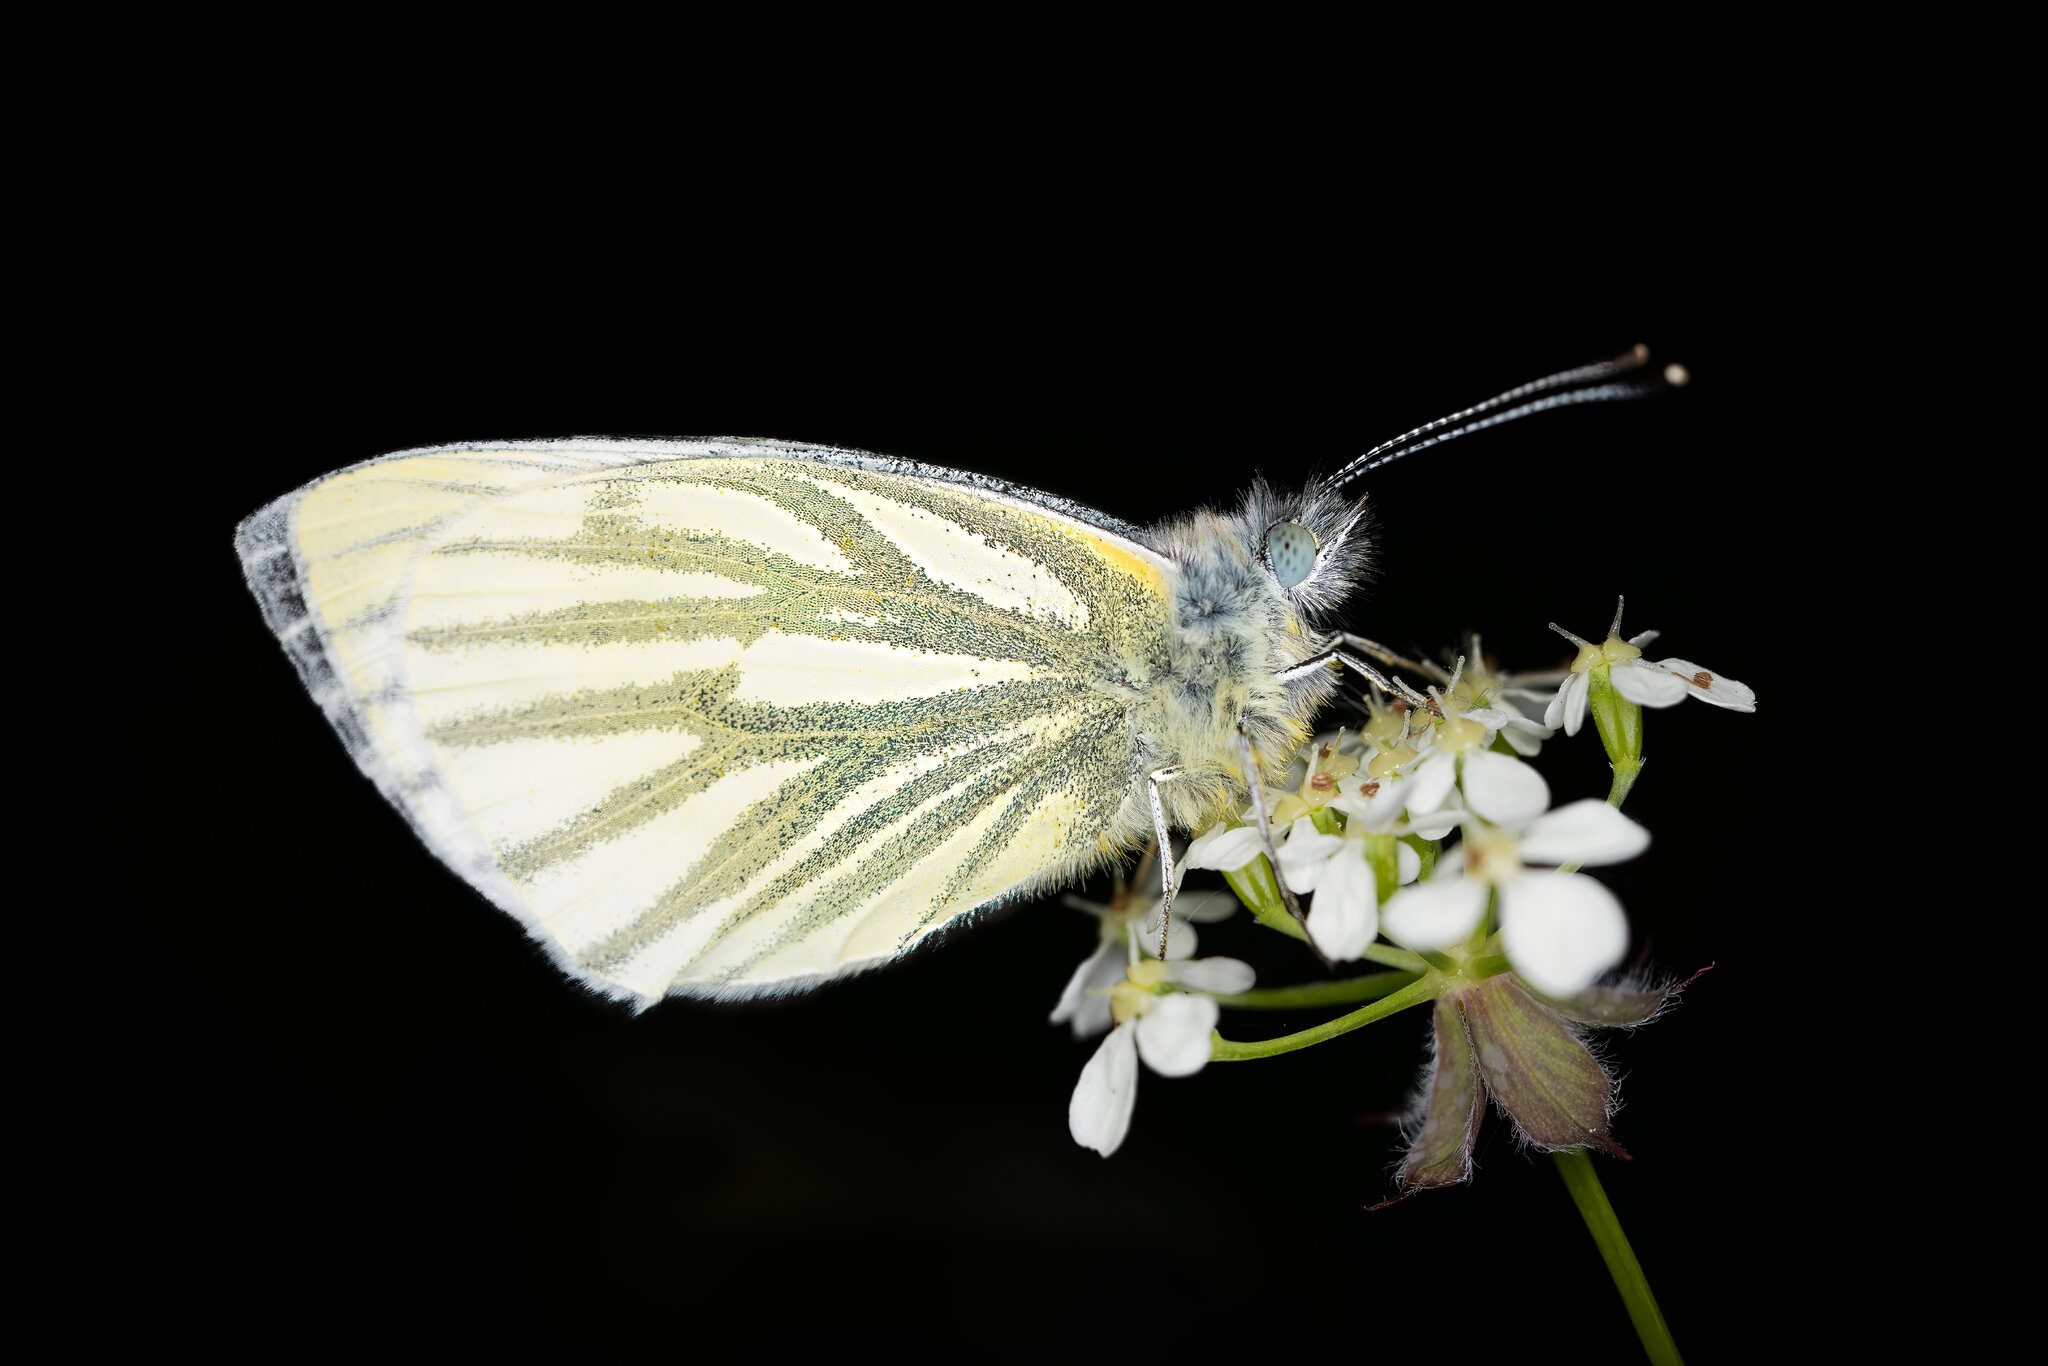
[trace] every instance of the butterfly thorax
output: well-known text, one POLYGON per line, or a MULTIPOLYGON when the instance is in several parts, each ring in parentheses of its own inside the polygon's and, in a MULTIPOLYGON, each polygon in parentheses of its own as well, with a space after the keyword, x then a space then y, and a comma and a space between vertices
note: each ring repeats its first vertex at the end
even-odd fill
POLYGON ((1159 528, 1156 542, 1176 566, 1171 595, 1172 622, 1164 665, 1148 682, 1138 720, 1147 757, 1180 772, 1160 792, 1171 823, 1184 830, 1201 830, 1244 802, 1245 791, 1237 728, 1241 720, 1268 783, 1278 781, 1295 752, 1311 735, 1311 719, 1334 685, 1320 678, 1284 684, 1276 676, 1313 653, 1314 637, 1300 613, 1259 562, 1242 518, 1203 512, 1159 528))

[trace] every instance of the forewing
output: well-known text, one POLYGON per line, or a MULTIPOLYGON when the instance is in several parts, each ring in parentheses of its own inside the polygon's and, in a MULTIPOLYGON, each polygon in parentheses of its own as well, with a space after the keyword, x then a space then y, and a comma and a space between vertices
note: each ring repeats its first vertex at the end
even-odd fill
MULTIPOLYGON (((1143 823, 1131 802, 1137 747, 1129 684, 1161 656, 1167 620, 1160 560, 1130 540, 1029 497, 845 452, 711 444, 547 450, 561 464, 516 488, 497 488, 459 511, 397 518, 407 549, 370 589, 324 567, 334 538, 289 537, 310 634, 325 644, 336 718, 351 746, 444 859, 527 926, 575 976, 609 993, 652 999, 670 991, 741 995, 797 988, 895 955, 962 914, 1086 867, 1143 823)), ((292 520, 322 531, 331 501, 316 484, 292 520)))

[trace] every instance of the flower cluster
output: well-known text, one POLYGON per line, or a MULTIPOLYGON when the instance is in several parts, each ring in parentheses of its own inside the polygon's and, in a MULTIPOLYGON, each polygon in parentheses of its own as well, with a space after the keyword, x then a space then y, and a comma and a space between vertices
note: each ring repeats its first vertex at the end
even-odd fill
POLYGON ((1434 1002, 1437 1045, 1401 1174, 1403 1193, 1466 1178, 1475 1130, 1489 1096, 1539 1148, 1614 1147, 1606 1126, 1614 1085, 1581 1036, 1590 1028, 1640 1025, 1664 1008, 1670 989, 1597 985, 1627 957, 1631 929, 1619 899, 1584 869, 1619 863, 1643 852, 1650 834, 1618 809, 1641 767, 1642 707, 1668 707, 1690 695, 1731 710, 1754 711, 1754 692, 1685 659, 1646 660, 1641 650, 1657 633, 1621 639, 1619 612, 1603 645, 1567 635, 1580 649, 1570 669, 1547 675, 1503 675, 1484 666, 1472 637, 1470 655, 1399 695, 1376 697, 1358 726, 1320 737, 1297 766, 1298 784, 1268 800, 1272 850, 1249 814, 1222 821, 1190 842, 1178 869, 1220 871, 1236 898, 1190 895, 1176 899, 1164 960, 1145 956, 1162 929, 1157 902, 1140 912, 1092 906, 1101 926, 1097 952, 1076 971, 1053 1017, 1083 1036, 1108 1031, 1074 1091, 1069 1123, 1076 1141, 1107 1155, 1123 1141, 1132 1113, 1139 1060, 1161 1075, 1186 1076, 1214 1058, 1253 1057, 1317 1042, 1410 1005, 1434 1002), (1224 1005, 1256 1005, 1260 996, 1304 1000, 1304 989, 1254 992, 1251 968, 1234 959, 1196 959, 1193 923, 1226 917, 1240 900, 1265 925, 1305 940, 1330 965, 1366 958, 1397 971, 1321 986, 1315 1000, 1374 1002, 1300 1039, 1239 1046, 1212 1035, 1224 1005), (1529 761, 1558 730, 1575 736, 1592 714, 1616 777, 1610 796, 1554 803, 1550 785, 1529 761))
POLYGON ((1214 995, 1240 993, 1254 984, 1251 967, 1231 958, 1196 960, 1197 924, 1229 917, 1237 903, 1226 894, 1208 893, 1178 899, 1167 926, 1164 899, 1139 904, 1122 891, 1107 905, 1070 897, 1068 904, 1097 918, 1099 946, 1075 971, 1050 1018, 1052 1024, 1067 1023, 1078 1040, 1106 1034, 1084 1071, 1070 1102, 1070 1129, 1076 1141, 1107 1156, 1115 1151, 1126 1134, 1134 1107, 1139 1059, 1164 1076, 1185 1076, 1201 1069, 1211 1057, 1211 1035, 1220 1014, 1214 995), (1160 959, 1145 958, 1143 946, 1162 942, 1166 950, 1160 959))

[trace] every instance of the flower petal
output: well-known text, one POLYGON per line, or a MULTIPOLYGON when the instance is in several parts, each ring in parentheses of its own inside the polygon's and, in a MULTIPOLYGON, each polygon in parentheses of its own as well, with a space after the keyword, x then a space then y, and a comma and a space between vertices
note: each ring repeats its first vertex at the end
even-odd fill
POLYGON ((1150 1068, 1164 1076, 1187 1076, 1199 1071, 1212 1056, 1212 1034, 1221 1012, 1216 1002, 1205 996, 1172 994, 1156 998, 1135 1023, 1138 1051, 1150 1068))
POLYGON ((1547 996, 1565 997, 1592 984, 1600 975, 1621 962, 1629 945, 1629 928, 1624 910, 1613 894, 1592 878, 1575 872, 1525 875, 1502 890, 1502 944, 1516 971, 1535 990, 1547 996))
POLYGON ((1464 717, 1482 725, 1490 731, 1496 731, 1521 718, 1511 709, 1497 706, 1487 705, 1469 708, 1463 713, 1464 717))
POLYGON ((1712 704, 1743 712, 1754 712, 1756 708, 1756 693, 1747 685, 1727 677, 1716 675, 1692 662, 1676 658, 1670 658, 1658 662, 1655 666, 1680 678, 1692 695, 1712 704))
POLYGON ((1185 866, 1190 859, 1204 856, 1230 828, 1220 820, 1192 840, 1181 853, 1181 866, 1185 866))
POLYGON ((1126 1024, 1112 1030, 1083 1069, 1069 1103, 1069 1131, 1077 1143, 1107 1157, 1115 1152, 1126 1136, 1134 1107, 1138 1060, 1134 1027, 1126 1024))
POLYGON ((1575 736, 1583 725, 1589 701, 1589 674, 1576 672, 1560 686, 1561 716, 1555 719, 1546 711, 1546 724, 1556 727, 1561 723, 1566 736, 1575 736))
POLYGON ((1307 893, 1316 889, 1326 864, 1347 842, 1340 836, 1324 834, 1315 828, 1310 817, 1304 816, 1295 821, 1284 844, 1277 851, 1281 872, 1289 889, 1297 893, 1307 893))
POLYGON ((1624 698, 1643 706, 1662 708, 1675 705, 1684 699, 1686 688, 1683 682, 1655 665, 1631 660, 1617 663, 1610 667, 1610 677, 1616 691, 1624 698))
POLYGON ((1540 713, 1557 687, 1569 674, 1569 669, 1521 672, 1514 674, 1501 695, 1523 706, 1525 710, 1540 713))
POLYGON ((1462 877, 1444 877, 1441 868, 1431 881, 1402 888, 1388 903, 1381 916, 1381 926, 1389 938, 1412 949, 1436 949, 1460 942, 1470 935, 1484 914, 1488 891, 1486 883, 1462 877))
POLYGON ((1412 816, 1408 822, 1407 832, 1424 839, 1437 840, 1443 839, 1460 825, 1465 813, 1457 808, 1452 807, 1420 816, 1412 816))
POLYGON ((1423 758, 1411 772, 1406 794, 1406 806, 1411 816, 1425 815, 1440 810, 1456 784, 1456 758, 1448 751, 1434 750, 1423 758))
POLYGON ((1416 881, 1421 871, 1421 858, 1415 849, 1404 841, 1396 844, 1396 853, 1398 874, 1397 883, 1404 885, 1416 881))
POLYGON ((1347 834, 1355 834, 1362 830, 1371 833, 1384 833, 1394 825, 1407 805, 1409 781, 1398 777, 1351 783, 1347 793, 1332 800, 1329 805, 1347 816, 1354 823, 1347 826, 1347 834))
POLYGON ((1378 934, 1378 896, 1375 876, 1363 857, 1362 847, 1356 846, 1330 860, 1304 923, 1307 933, 1317 948, 1332 961, 1349 961, 1357 959, 1378 934))
MULTIPOLYGON (((1214 893, 1200 893, 1184 897, 1176 896, 1173 912, 1173 926, 1168 941, 1167 957, 1171 960, 1180 960, 1192 956, 1199 941, 1199 934, 1183 915, 1184 908, 1188 903, 1214 893)), ((1149 950, 1156 949, 1160 937, 1163 903, 1155 903, 1150 907, 1147 915, 1138 932, 1139 942, 1149 950)))
POLYGON ((1226 957, 1217 957, 1174 964, 1167 970, 1166 980, 1176 985, 1199 992, 1229 995, 1248 990, 1254 985, 1256 979, 1254 969, 1243 961, 1226 957))
POLYGON ((1540 816, 1522 832, 1517 842, 1519 855, 1525 863, 1555 865, 1569 863, 1598 866, 1623 861, 1637 856, 1647 847, 1650 837, 1647 829, 1603 801, 1589 798, 1573 802, 1540 816))
POLYGON ((1193 923, 1210 923, 1219 922, 1232 916, 1241 904, 1233 893, 1226 891, 1209 890, 1175 897, 1174 915, 1193 923))
POLYGON ((1049 1020, 1052 1025, 1071 1021, 1074 1038, 1085 1038, 1104 1032, 1112 1023, 1106 991, 1125 973, 1125 954, 1121 941, 1105 941, 1076 968, 1049 1020))
POLYGON ((1262 852, 1260 835, 1256 826, 1245 826, 1226 830, 1219 825, 1192 843, 1184 855, 1181 868, 1204 868, 1227 872, 1233 872, 1253 862, 1262 852))
POLYGON ((1519 759, 1488 750, 1473 750, 1463 760, 1462 789, 1467 807, 1486 820, 1509 829, 1517 829, 1538 818, 1549 806, 1550 796, 1548 784, 1537 770, 1519 759))

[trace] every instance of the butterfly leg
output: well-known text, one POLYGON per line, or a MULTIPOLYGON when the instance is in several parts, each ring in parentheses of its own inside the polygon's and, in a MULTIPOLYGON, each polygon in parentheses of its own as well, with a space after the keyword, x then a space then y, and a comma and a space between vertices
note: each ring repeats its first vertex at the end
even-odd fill
POLYGON ((1162 923, 1158 953, 1162 961, 1167 955, 1176 878, 1176 869, 1171 840, 1171 831, 1165 815, 1160 794, 1160 785, 1181 773, 1179 766, 1169 766, 1154 770, 1148 776, 1148 793, 1159 853, 1163 892, 1162 923))
POLYGON ((1279 681, 1288 682, 1311 676, 1334 662, 1361 675, 1382 691, 1395 694, 1399 691, 1383 672, 1373 665, 1342 647, 1330 647, 1299 664, 1280 671, 1277 677, 1279 681))
POLYGON ((1368 638, 1347 631, 1336 631, 1327 643, 1331 645, 1341 644, 1390 668, 1405 669, 1433 679, 1441 683, 1448 679, 1442 668, 1427 661, 1403 656, 1368 638))
POLYGON ((1361 675, 1382 692, 1401 698, 1441 715, 1438 703, 1432 698, 1403 683, 1391 680, 1376 667, 1343 647, 1327 649, 1305 661, 1281 671, 1275 677, 1283 683, 1311 676, 1317 671, 1334 663, 1361 675))
POLYGON ((1288 888, 1281 871, 1264 796, 1262 779, 1245 726, 1240 718, 1237 724, 1237 742, 1243 772, 1260 836, 1262 849, 1267 858, 1286 909, 1303 928, 1305 942, 1328 965, 1329 961, 1306 933, 1306 919, 1295 894, 1288 888))

